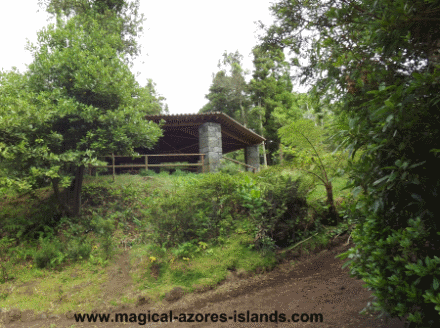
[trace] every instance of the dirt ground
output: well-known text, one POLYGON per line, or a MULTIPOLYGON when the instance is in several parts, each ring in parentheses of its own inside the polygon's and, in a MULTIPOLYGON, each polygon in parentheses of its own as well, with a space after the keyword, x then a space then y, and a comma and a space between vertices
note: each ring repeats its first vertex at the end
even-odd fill
MULTIPOLYGON (((110 320, 115 320, 115 313, 127 313, 132 322, 112 322, 102 323, 76 322, 72 314, 51 317, 43 315, 36 316, 31 313, 0 313, 1 327, 20 328, 60 327, 88 328, 97 327, 123 327, 127 328, 142 327, 318 327, 357 328, 405 328, 404 322, 396 318, 387 322, 385 318, 378 319, 376 314, 362 315, 358 313, 372 300, 370 292, 362 286, 363 282, 348 276, 348 268, 342 269, 343 260, 335 259, 336 255, 348 249, 351 246, 342 244, 330 250, 325 250, 309 258, 294 265, 289 262, 283 263, 271 272, 240 279, 237 273, 231 272, 226 282, 215 289, 201 293, 185 295, 178 300, 152 304, 147 303, 133 308, 119 308, 110 313, 110 320), (144 322, 145 318, 141 314, 168 314, 171 309, 173 317, 187 318, 187 322, 177 322, 175 318, 172 323, 156 322, 144 322), (322 314, 322 322, 297 322, 289 321, 294 313, 303 314, 302 319, 307 320, 308 314, 322 314), (265 322, 264 315, 259 322, 240 322, 240 312, 246 321, 248 310, 250 319, 254 318, 252 314, 267 314, 272 322, 265 322), (276 310, 279 318, 281 313, 285 314, 285 322, 273 322, 276 310), (220 322, 222 312, 226 315, 227 322, 220 322), (204 319, 208 316, 207 322, 197 322, 196 320, 204 319), (189 316, 190 312, 194 315, 191 323, 189 316), (233 321, 236 313, 237 322, 233 321), (216 323, 212 321, 218 316, 216 323)), ((106 285, 105 292, 117 294, 130 285, 126 258, 118 262, 121 267, 115 271, 115 277, 106 285)), ((292 319, 301 319, 298 315, 292 319)))

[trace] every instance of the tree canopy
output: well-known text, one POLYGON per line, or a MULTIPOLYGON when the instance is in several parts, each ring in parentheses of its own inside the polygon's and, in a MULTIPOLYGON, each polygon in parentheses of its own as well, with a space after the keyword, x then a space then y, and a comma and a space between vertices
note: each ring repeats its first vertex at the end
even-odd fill
POLYGON ((152 80, 144 88, 139 85, 129 67, 128 57, 138 52, 135 35, 141 21, 137 16, 138 1, 128 5, 123 1, 54 1, 49 2, 47 10, 55 15, 56 23, 49 25, 38 33, 38 44, 28 46, 34 58, 24 75, 15 71, 2 73, 0 77, 0 146, 2 161, 8 164, 9 173, 2 179, 3 183, 29 189, 37 186, 39 182, 50 180, 60 204, 60 209, 64 215, 78 215, 80 208, 80 194, 85 165, 98 163, 97 158, 111 153, 132 154, 135 147, 152 147, 162 133, 158 126, 143 119, 146 114, 160 113, 163 109, 162 98, 156 96, 152 80), (62 193, 59 187, 66 187, 62 193))
POLYGON ((253 50, 254 57, 253 62, 255 68, 249 86, 252 101, 261 116, 262 124, 264 128, 263 135, 268 141, 267 147, 269 156, 268 160, 269 164, 273 164, 273 157, 278 150, 280 142, 277 131, 282 125, 280 119, 284 117, 293 120, 301 118, 300 108, 295 106, 295 101, 296 95, 292 93, 293 86, 290 77, 290 65, 286 60, 282 49, 275 47, 269 48, 255 47, 253 50))
POLYGON ((270 49, 274 47, 290 50, 291 60, 298 70, 297 78, 314 85, 313 94, 330 103, 339 102, 346 125, 339 119, 339 124, 347 127, 338 134, 340 143, 354 155, 358 149, 364 150, 361 159, 349 167, 354 195, 364 190, 363 196, 347 216, 357 224, 353 239, 356 245, 350 252, 352 273, 365 280, 376 296, 375 307, 393 316, 409 316, 409 321, 426 326, 433 325, 440 320, 438 293, 437 289, 440 276, 439 243, 438 206, 431 200, 437 196, 440 185, 439 164, 440 134, 440 71, 439 67, 440 31, 440 2, 436 0, 373 1, 369 0, 280 0, 270 8, 276 19, 275 25, 264 27, 265 33, 260 37, 264 48, 270 49))
POLYGON ((213 76, 213 80, 208 93, 205 97, 210 101, 198 112, 222 112, 230 116, 247 126, 248 122, 248 114, 250 102, 248 96, 247 83, 245 79, 247 72, 242 69, 242 64, 243 56, 237 51, 233 53, 224 52, 221 59, 218 64, 219 71, 213 76))

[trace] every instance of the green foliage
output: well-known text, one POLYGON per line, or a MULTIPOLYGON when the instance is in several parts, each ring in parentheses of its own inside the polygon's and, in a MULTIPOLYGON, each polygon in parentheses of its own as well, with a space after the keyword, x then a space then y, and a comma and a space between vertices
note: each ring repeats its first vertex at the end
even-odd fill
POLYGON ((246 233, 252 234, 254 239, 254 246, 258 249, 268 251, 273 249, 275 245, 282 246, 289 244, 296 238, 300 238, 311 225, 305 225, 306 204, 305 199, 299 190, 299 180, 293 181, 289 177, 273 176, 266 177, 257 183, 246 174, 241 174, 232 176, 219 173, 206 175, 196 180, 190 180, 182 186, 178 194, 172 192, 152 201, 150 214, 152 219, 150 223, 154 226, 155 241, 160 244, 173 247, 179 245, 182 252, 193 252, 198 243, 213 239, 221 243, 225 241, 233 230, 237 228, 236 224, 245 218, 251 221, 246 233), (304 232, 298 231, 300 226, 304 232))
POLYGON ((268 140, 267 147, 269 164, 272 164, 272 157, 279 147, 279 138, 276 130, 282 126, 279 120, 281 117, 281 113, 289 113, 289 117, 296 119, 300 118, 301 114, 295 103, 296 95, 292 94, 292 83, 289 75, 290 67, 289 63, 285 59, 284 53, 281 48, 264 49, 256 46, 253 50, 254 59, 253 61, 255 69, 253 73, 253 77, 249 83, 249 87, 252 102, 255 106, 254 111, 261 124, 260 133, 268 140))
POLYGON ((331 181, 335 168, 330 165, 335 160, 332 161, 334 153, 324 155, 325 149, 322 144, 323 138, 323 130, 315 125, 311 120, 299 120, 287 126, 280 128, 278 132, 282 141, 298 149, 298 155, 295 162, 301 161, 301 165, 298 169, 303 170, 317 179, 325 186, 327 195, 328 215, 327 223, 335 224, 340 220, 334 203, 333 188, 331 181))
POLYGON ((243 57, 237 50, 235 53, 230 53, 224 52, 223 59, 219 61, 218 68, 220 69, 213 78, 212 83, 209 89, 209 93, 205 96, 209 101, 200 111, 201 113, 208 112, 223 112, 246 126, 251 121, 248 116, 250 102, 247 94, 248 92, 245 77, 248 73, 241 68, 243 57))
POLYGON ((192 173, 189 172, 187 171, 182 171, 182 170, 177 168, 172 174, 174 176, 186 176, 192 173))
POLYGON ((318 146, 322 143, 323 139, 323 135, 324 131, 320 128, 315 126, 315 123, 311 120, 306 119, 302 119, 292 122, 291 124, 281 127, 278 131, 282 143, 297 148, 298 150, 311 149, 312 147, 310 143, 314 146, 318 146), (306 135, 307 139, 304 137, 306 135))
POLYGON ((150 169, 148 170, 142 169, 139 171, 139 175, 142 176, 152 176, 156 175, 155 171, 154 171, 150 169))
POLYGON ((239 165, 230 161, 224 160, 223 160, 219 168, 219 172, 226 174, 230 174, 232 175, 237 174, 244 171, 242 167, 239 165))
POLYGON ((296 242, 308 236, 309 232, 315 230, 315 223, 311 222, 307 222, 306 216, 307 212, 307 204, 304 191, 301 186, 301 179, 297 178, 295 179, 287 175, 277 175, 273 174, 267 176, 260 181, 262 188, 262 197, 266 203, 265 213, 258 225, 260 230, 266 231, 266 235, 270 237, 277 246, 285 247, 296 241, 296 242))
POLYGON ((220 228, 220 221, 226 218, 231 210, 230 201, 237 184, 236 180, 232 177, 228 175, 212 174, 208 174, 197 180, 189 180, 178 193, 171 192, 167 195, 153 201, 151 212, 152 222, 156 236, 156 241, 167 246, 173 246, 196 239, 202 241, 218 236, 220 228))
POLYGON ((314 93, 330 102, 336 99, 341 106, 337 139, 353 156, 359 151, 363 152, 357 162, 349 162, 352 192, 359 195, 359 199, 346 213, 348 219, 358 223, 352 238, 356 246, 346 253, 353 275, 363 279, 376 296, 372 307, 396 317, 407 317, 414 327, 434 327, 440 320, 440 301, 437 296, 440 271, 438 252, 440 248, 438 219, 439 211, 436 201, 440 184, 437 151, 440 147, 440 120, 439 113, 440 75, 438 54, 440 35, 440 23, 437 18, 440 6, 438 1, 373 1, 343 2, 307 1, 281 1, 271 7, 278 21, 266 30, 266 35, 262 37, 266 47, 281 46, 291 49, 302 81, 314 80, 314 93), (313 33, 304 35, 303 28, 313 33))
POLYGON ((40 238, 39 242, 40 248, 34 255, 34 261, 35 265, 39 268, 45 268, 47 267, 52 268, 60 264, 64 261, 67 256, 63 251, 63 246, 59 240, 49 237, 44 238, 40 238))
POLYGON ((9 270, 10 268, 8 264, 9 260, 10 252, 10 248, 14 246, 15 242, 15 239, 7 237, 4 237, 0 239, 0 284, 2 284, 9 280, 11 278, 10 275, 9 270))
POLYGON ((68 242, 66 246, 67 250, 66 249, 66 254, 69 259, 74 262, 81 260, 88 260, 92 251, 92 246, 89 241, 88 241, 83 238, 82 239, 76 238, 77 239, 72 239, 68 242))
POLYGON ((91 223, 91 229, 100 237, 101 243, 101 248, 104 253, 104 256, 108 259, 112 255, 115 246, 113 240, 113 233, 115 229, 115 223, 114 216, 112 216, 105 218, 101 216, 97 213, 95 213, 92 218, 91 223))
POLYGON ((135 147, 151 147, 161 135, 161 129, 156 125, 143 119, 146 113, 158 113, 157 103, 163 99, 154 99, 154 85, 151 80, 145 89, 137 83, 126 61, 126 56, 136 53, 135 31, 140 22, 137 18, 136 6, 123 5, 124 10, 113 12, 90 7, 88 2, 78 8, 73 2, 63 1, 66 7, 57 2, 50 3, 48 8, 56 15, 56 22, 39 32, 37 45, 28 45, 34 59, 25 75, 14 71, 0 73, 0 159, 7 169, 6 174, 0 175, 0 184, 25 190, 35 189, 43 183, 52 183, 62 210, 66 214, 79 215, 80 203, 79 197, 84 166, 99 164, 98 157, 114 152, 132 154, 135 147), (63 198, 59 193, 58 187, 64 188, 69 195, 63 198), (68 15, 69 10, 76 13, 72 16, 68 15))

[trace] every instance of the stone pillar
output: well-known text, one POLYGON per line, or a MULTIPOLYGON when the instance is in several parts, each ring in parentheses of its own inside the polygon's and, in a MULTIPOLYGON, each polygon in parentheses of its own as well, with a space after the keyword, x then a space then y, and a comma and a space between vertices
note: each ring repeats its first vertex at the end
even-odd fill
POLYGON ((202 124, 199 128, 199 153, 205 154, 204 163, 204 172, 212 172, 216 171, 220 163, 220 159, 222 158, 222 142, 221 125, 216 123, 209 122, 202 124))
MULTIPOLYGON (((252 145, 254 146, 249 146, 245 148, 245 160, 246 164, 250 165, 256 168, 257 169, 256 171, 258 172, 260 168, 259 150, 259 146, 257 145, 252 145)), ((253 170, 251 168, 247 168, 248 172, 253 170)))

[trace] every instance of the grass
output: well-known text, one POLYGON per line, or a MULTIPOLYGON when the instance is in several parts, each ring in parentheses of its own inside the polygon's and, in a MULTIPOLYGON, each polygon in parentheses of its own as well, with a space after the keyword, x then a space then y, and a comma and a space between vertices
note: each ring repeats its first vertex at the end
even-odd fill
MULTIPOLYGON (((13 236, 14 228, 10 227, 10 236, 16 238, 15 246, 0 251, 1 260, 9 278, 0 284, 0 307, 5 311, 14 308, 39 312, 65 313, 69 311, 88 311, 135 303, 140 296, 147 297, 153 301, 161 301, 167 293, 176 287, 182 287, 186 293, 215 287, 225 279, 229 271, 261 272, 273 268, 279 259, 272 253, 257 252, 253 248, 254 231, 243 221, 225 238, 223 243, 200 243, 182 256, 178 249, 164 248, 152 242, 153 232, 148 220, 151 203, 170 192, 176 193, 185 185, 190 184, 199 179, 201 175, 162 175, 148 177, 139 175, 118 175, 114 182, 111 176, 84 177, 84 218, 72 220, 65 219, 52 231, 46 231, 45 234, 63 241, 61 245, 67 245, 78 238, 83 238, 83 243, 89 243, 92 248, 90 260, 68 261, 52 268, 37 268, 32 257, 41 249, 37 238, 21 244, 17 236, 13 236), (122 266, 117 262, 123 252, 129 258, 131 285, 116 298, 105 291, 107 283, 113 279, 114 269, 122 266), (20 257, 16 254, 25 254, 20 257)), ((12 226, 16 217, 24 218, 37 214, 38 205, 50 199, 50 188, 43 188, 33 195, 4 197, 0 201, 0 225, 12 226)), ((325 231, 303 243, 301 247, 305 252, 323 248, 334 234, 329 230, 325 231)), ((348 193, 341 190, 345 183, 344 177, 333 180, 335 198, 344 198, 348 193)), ((312 202, 325 197, 325 190, 319 186, 307 195, 308 201, 312 202)), ((299 174, 291 169, 286 169, 285 174, 299 174)), ((52 207, 46 206, 44 215, 50 213, 52 207)))
POLYGON ((179 259, 170 254, 165 254, 160 257, 154 257, 153 262, 151 259, 151 253, 145 252, 145 247, 139 247, 133 250, 130 255, 133 269, 133 280, 138 289, 144 292, 143 294, 156 301, 162 299, 166 293, 176 287, 181 287, 188 292, 192 292, 198 289, 206 287, 211 288, 215 286, 225 279, 228 271, 235 271, 241 269, 247 272, 255 272, 257 268, 271 269, 275 264, 276 260, 272 253, 264 256, 250 249, 249 246, 252 241, 245 235, 241 234, 232 236, 225 245, 219 246, 209 247, 189 258, 179 259))
POLYGON ((101 289, 101 285, 105 283, 108 278, 102 269, 97 272, 95 268, 84 263, 77 263, 65 268, 60 272, 26 267, 16 268, 25 271, 24 273, 19 275, 13 280, 0 285, 0 294, 7 295, 0 303, 0 307, 5 310, 15 308, 22 310, 32 310, 37 313, 44 312, 50 312, 56 314, 64 313, 80 309, 83 311, 91 310, 96 305, 86 300, 95 300, 101 289))

